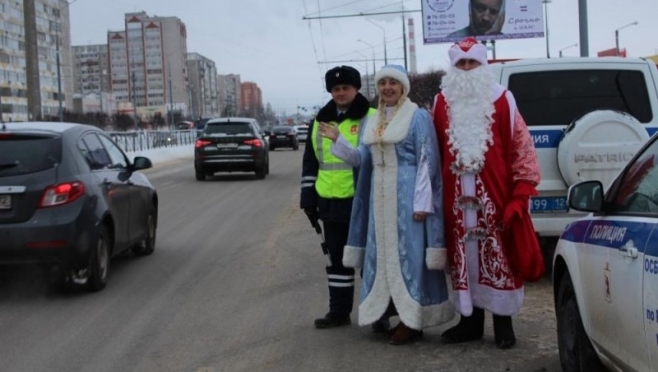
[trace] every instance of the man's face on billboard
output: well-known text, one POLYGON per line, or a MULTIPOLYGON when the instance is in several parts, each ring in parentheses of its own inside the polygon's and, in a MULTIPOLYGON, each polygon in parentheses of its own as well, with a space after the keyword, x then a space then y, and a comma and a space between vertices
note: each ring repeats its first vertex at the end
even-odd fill
POLYGON ((471 0, 471 23, 477 35, 485 34, 492 27, 502 11, 503 0, 471 0))

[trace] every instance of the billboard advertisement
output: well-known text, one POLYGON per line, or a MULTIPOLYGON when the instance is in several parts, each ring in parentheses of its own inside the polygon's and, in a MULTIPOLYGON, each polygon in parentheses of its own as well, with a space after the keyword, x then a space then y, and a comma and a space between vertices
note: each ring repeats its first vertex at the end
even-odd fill
POLYGON ((544 15, 542 5, 542 0, 422 0, 423 36, 425 44, 448 43, 459 41, 468 36, 473 36, 480 40, 491 40, 533 38, 544 37, 544 15))

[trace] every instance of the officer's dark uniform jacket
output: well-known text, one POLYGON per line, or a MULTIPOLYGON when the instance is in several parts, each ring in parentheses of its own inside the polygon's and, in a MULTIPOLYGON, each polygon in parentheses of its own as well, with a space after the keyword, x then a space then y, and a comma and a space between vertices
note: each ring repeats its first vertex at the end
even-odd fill
POLYGON ((366 122, 369 112, 373 112, 367 99, 359 93, 348 110, 339 117, 336 103, 332 100, 319 111, 315 120, 309 128, 309 133, 303 159, 303 164, 300 205, 302 209, 317 208, 324 227, 324 233, 332 264, 327 268, 330 296, 330 313, 347 314, 352 310, 354 286, 354 269, 346 268, 342 265, 343 250, 347 240, 355 183, 358 170, 353 169, 347 164, 332 157, 333 162, 329 164, 318 159, 318 152, 322 152, 325 159, 330 152, 330 148, 321 145, 323 139, 320 135, 317 127, 319 122, 338 122, 340 132, 344 133, 345 129, 340 124, 349 121, 352 127, 355 123, 359 126, 357 136, 366 122), (323 170, 327 178, 333 177, 329 173, 333 171, 341 173, 335 175, 334 180, 339 180, 340 184, 333 183, 336 189, 332 191, 332 182, 326 182, 320 185, 315 185, 319 175, 323 170), (329 194, 340 195, 340 197, 324 197, 319 194, 329 194), (352 172, 353 177, 345 177, 345 171, 352 172), (314 140, 311 136, 318 136, 314 140), (320 150, 316 149, 319 144, 320 150))

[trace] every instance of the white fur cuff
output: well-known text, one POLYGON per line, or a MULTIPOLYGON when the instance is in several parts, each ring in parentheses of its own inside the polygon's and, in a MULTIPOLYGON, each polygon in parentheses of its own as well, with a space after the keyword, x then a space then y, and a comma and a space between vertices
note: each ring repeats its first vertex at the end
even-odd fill
POLYGON ((425 262, 426 260, 426 265, 429 270, 445 270, 447 266, 447 248, 426 248, 425 253, 426 251, 425 262))
POLYGON ((346 245, 344 248, 343 257, 343 266, 351 268, 362 268, 363 264, 365 252, 365 248, 363 248, 346 245))

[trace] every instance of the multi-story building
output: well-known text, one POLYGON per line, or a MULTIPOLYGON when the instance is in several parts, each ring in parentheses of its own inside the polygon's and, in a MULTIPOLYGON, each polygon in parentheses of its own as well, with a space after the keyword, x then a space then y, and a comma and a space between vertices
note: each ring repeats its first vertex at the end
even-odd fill
POLYGON ((217 77, 217 72, 215 62, 197 53, 189 53, 187 57, 188 75, 189 88, 191 99, 191 113, 192 117, 215 117, 219 116, 219 103, 217 77))
POLYGON ((60 99, 63 110, 72 107, 73 85, 70 40, 70 26, 68 4, 66 0, 33 0, 35 10, 27 12, 35 18, 30 18, 26 26, 24 8, 24 1, 0 0, 0 111, 4 120, 23 121, 30 119, 39 119, 34 116, 55 116, 59 114, 60 99), (38 93, 28 86, 27 73, 30 69, 27 63, 27 53, 33 53, 32 61, 38 64, 34 71, 39 73, 33 75, 35 84, 39 86, 38 93), (28 94, 32 94, 32 116, 28 112, 28 94), (28 33, 31 40, 36 40, 36 45, 27 45, 28 33), (59 77, 57 59, 59 50, 59 77), (57 94, 61 88, 61 95, 57 94))
POLYGON ((121 107, 123 102, 124 111, 129 112, 136 107, 138 111, 160 112, 163 114, 169 110, 181 111, 185 116, 189 114, 188 78, 187 69, 187 33, 185 24, 178 17, 150 17, 144 12, 125 14, 125 31, 108 31, 110 87, 121 107))
POLYGON ((74 111, 80 111, 79 107, 91 107, 80 112, 86 112, 89 110, 111 114, 114 112, 112 95, 110 91, 109 70, 108 48, 107 44, 100 44, 96 45, 72 46, 74 79, 74 90, 76 97, 96 97, 95 101, 98 103, 98 108, 93 105, 81 106, 74 102, 74 111))
POLYGON ((241 84, 241 112, 254 117, 262 111, 263 107, 262 98, 262 94, 261 90, 256 83, 252 82, 245 82, 241 84))
POLYGON ((224 117, 236 116, 240 113, 241 103, 241 79, 239 74, 228 74, 226 75, 218 75, 217 80, 219 103, 219 107, 220 115, 224 117))

